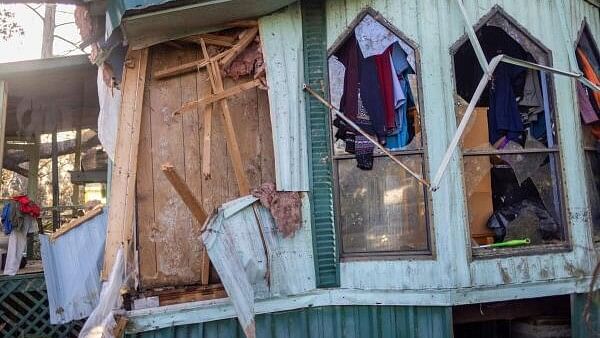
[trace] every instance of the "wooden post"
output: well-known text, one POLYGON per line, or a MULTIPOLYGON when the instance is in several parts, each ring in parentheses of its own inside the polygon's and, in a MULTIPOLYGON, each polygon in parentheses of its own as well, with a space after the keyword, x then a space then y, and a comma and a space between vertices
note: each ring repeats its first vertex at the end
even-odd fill
MULTIPOLYGON (((82 148, 81 139, 82 135, 81 128, 76 129, 75 148, 74 171, 81 171, 81 146, 82 148)), ((71 198, 73 206, 78 206, 80 203, 80 187, 78 184, 74 184, 73 187, 72 198, 71 198)))
POLYGON ((28 147, 29 172, 28 179, 28 184, 27 193, 30 199, 37 202, 38 185, 39 177, 38 179, 39 165, 39 143, 39 135, 35 135, 33 140, 33 144, 28 147))
POLYGON ((122 97, 120 117, 117 133, 117 140, 111 182, 111 192, 106 243, 105 247, 104 264, 102 272, 102 279, 106 280, 113 266, 119 247, 124 247, 124 256, 126 264, 126 269, 133 268, 134 230, 135 187, 137 170, 137 164, 143 101, 149 50, 146 48, 141 50, 129 51, 125 62, 124 75, 122 83, 122 97))
POLYGON ((53 224, 52 222, 53 231, 60 227, 60 221, 59 200, 60 196, 59 185, 59 178, 58 155, 58 149, 57 132, 56 127, 52 134, 52 143, 51 147, 52 151, 52 192, 53 196, 52 201, 52 214, 53 224))

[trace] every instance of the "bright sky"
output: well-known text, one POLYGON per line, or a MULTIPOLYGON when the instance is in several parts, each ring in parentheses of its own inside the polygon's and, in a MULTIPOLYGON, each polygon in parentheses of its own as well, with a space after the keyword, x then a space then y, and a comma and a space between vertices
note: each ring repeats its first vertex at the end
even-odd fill
MULTIPOLYGON (((15 12, 15 20, 21 25, 25 32, 24 36, 15 37, 8 41, 4 42, 0 42, 0 63, 25 60, 38 59, 41 55, 42 34, 43 24, 41 18, 30 9, 23 4, 5 5, 0 5, 0 7, 15 12)), ((80 38, 75 23, 57 26, 54 33, 75 43, 79 42, 80 38)), ((74 21, 73 14, 74 6, 70 5, 57 5, 56 22, 57 25, 74 21)), ((73 46, 59 39, 55 39, 54 44, 54 55, 79 54, 83 53, 79 50, 73 51, 73 46)), ((37 4, 31 4, 43 17, 44 13, 44 6, 37 4)))

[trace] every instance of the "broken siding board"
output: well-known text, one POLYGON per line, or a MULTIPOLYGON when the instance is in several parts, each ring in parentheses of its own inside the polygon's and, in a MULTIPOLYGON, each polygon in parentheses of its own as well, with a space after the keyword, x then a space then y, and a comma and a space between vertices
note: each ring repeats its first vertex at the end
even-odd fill
POLYGON ((109 209, 109 217, 102 278, 106 280, 111 270, 120 245, 125 247, 125 258, 128 263, 132 262, 134 215, 136 171, 142 109, 148 58, 148 49, 129 52, 127 57, 131 64, 125 67, 122 87, 124 92, 121 107, 121 112, 119 122, 119 129, 117 133, 117 147, 115 151, 115 159, 112 176, 111 205, 109 209))
POLYGON ((268 93, 263 90, 257 90, 257 104, 259 127, 259 132, 258 153, 260 154, 259 159, 259 167, 261 171, 260 183, 269 182, 275 182, 275 169, 274 152, 272 132, 268 97, 268 93))
POLYGON ((278 190, 289 191, 308 191, 309 187, 307 133, 304 96, 301 90, 304 72, 303 63, 301 17, 299 4, 294 4, 279 12, 260 18, 259 24, 264 57, 266 65, 266 72, 271 113, 271 123, 273 130, 273 140, 275 157, 276 185, 278 190))

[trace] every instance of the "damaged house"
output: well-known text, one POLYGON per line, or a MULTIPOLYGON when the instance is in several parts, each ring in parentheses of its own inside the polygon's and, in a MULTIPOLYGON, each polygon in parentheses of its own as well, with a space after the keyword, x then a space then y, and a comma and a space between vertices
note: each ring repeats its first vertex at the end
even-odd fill
MULTIPOLYGON (((92 47, 85 76, 71 68, 70 79, 81 79, 76 91, 41 95, 44 89, 23 81, 27 76, 61 76, 59 60, 41 61, 40 69, 0 67, 0 100, 4 122, 4 169, 27 177, 41 157, 57 168, 59 157, 74 153, 78 167, 70 171, 71 189, 100 189, 98 196, 86 198, 83 192, 71 193, 70 207, 62 207, 58 189, 50 205, 40 203, 50 229, 39 238, 48 303, 41 302, 57 335, 155 337, 547 337, 595 337, 600 331, 599 271, 600 229, 600 154, 600 3, 592 0, 555 1, 371 0, 167 1, 107 0, 78 2, 76 20, 84 41, 92 47), (28 92, 55 103, 44 107, 28 92), (59 144, 73 144, 61 154, 59 144), (58 117, 45 116, 51 109, 58 117)), ((23 329, 28 312, 3 315, 5 335, 43 331, 39 325, 23 329)), ((16 296, 0 303, 0 312, 26 302, 16 296)), ((35 200, 37 182, 19 190, 35 200)), ((58 180, 60 169, 49 173, 58 180)))

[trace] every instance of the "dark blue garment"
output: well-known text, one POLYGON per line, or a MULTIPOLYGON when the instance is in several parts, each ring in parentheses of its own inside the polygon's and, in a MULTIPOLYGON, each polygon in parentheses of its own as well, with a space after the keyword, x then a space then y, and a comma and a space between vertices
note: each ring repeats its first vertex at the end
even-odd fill
POLYGON ((359 63, 360 65, 360 94, 358 118, 360 118, 363 108, 369 116, 374 134, 383 139, 387 134, 385 122, 385 113, 382 92, 377 73, 376 57, 374 56, 364 59, 361 54, 359 63), (361 102, 363 107, 359 107, 361 102))
POLYGON ((503 136, 507 136, 508 140, 518 140, 524 129, 513 88, 513 84, 516 82, 524 75, 525 69, 520 67, 504 63, 500 63, 494 73, 490 89, 490 102, 488 116, 489 140, 492 145, 503 136))
POLYGON ((4 234, 9 235, 12 231, 13 226, 10 218, 11 210, 11 203, 6 203, 3 208, 1 217, 1 221, 3 226, 4 234))

